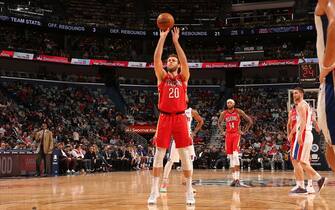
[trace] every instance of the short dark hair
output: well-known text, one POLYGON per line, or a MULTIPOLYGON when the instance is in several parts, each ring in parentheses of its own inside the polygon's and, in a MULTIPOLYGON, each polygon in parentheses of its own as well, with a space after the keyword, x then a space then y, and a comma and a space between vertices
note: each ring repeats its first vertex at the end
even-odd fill
POLYGON ((303 95, 304 93, 304 92, 303 88, 299 87, 295 87, 294 90, 296 90, 302 93, 303 95))

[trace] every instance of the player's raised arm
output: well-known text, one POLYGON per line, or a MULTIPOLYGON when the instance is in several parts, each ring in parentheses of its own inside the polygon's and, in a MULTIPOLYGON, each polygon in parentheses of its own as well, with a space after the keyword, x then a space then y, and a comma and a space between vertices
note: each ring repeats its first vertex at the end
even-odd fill
POLYGON ((164 44, 167 36, 170 30, 171 29, 168 29, 165 31, 160 30, 160 38, 157 44, 154 54, 154 68, 157 79, 157 82, 160 83, 164 77, 166 73, 163 68, 162 57, 164 44))
POLYGON ((181 74, 187 82, 189 80, 190 74, 189 68, 188 65, 187 58, 179 42, 180 30, 178 27, 174 27, 172 31, 172 37, 174 45, 175 46, 178 57, 180 64, 181 70, 181 74))
POLYGON ((192 133, 193 137, 194 135, 195 137, 198 132, 202 127, 204 123, 204 120, 203 119, 199 114, 197 110, 192 109, 192 116, 197 122, 197 124, 192 133))
POLYGON ((237 109, 237 110, 239 114, 243 119, 247 121, 247 124, 244 131, 242 131, 243 133, 249 130, 253 123, 252 119, 247 115, 246 115, 244 111, 240 109, 237 109))

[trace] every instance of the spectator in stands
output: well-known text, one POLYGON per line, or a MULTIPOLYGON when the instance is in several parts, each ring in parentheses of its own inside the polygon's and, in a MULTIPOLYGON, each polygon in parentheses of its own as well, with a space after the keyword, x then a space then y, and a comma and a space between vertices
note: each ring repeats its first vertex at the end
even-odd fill
POLYGON ((276 153, 273 155, 272 160, 272 169, 277 170, 275 169, 281 168, 283 171, 285 168, 284 162, 283 155, 279 150, 276 150, 276 153))
POLYGON ((1 142, 0 146, 0 150, 4 150, 2 151, 6 150, 6 144, 3 142, 1 142))
POLYGON ((60 151, 59 155, 59 162, 61 175, 62 173, 66 173, 68 175, 72 174, 70 173, 75 173, 75 159, 71 157, 70 152, 70 145, 67 145, 64 149, 64 143, 60 143, 58 146, 60 151))
POLYGON ((103 171, 111 171, 112 169, 112 165, 111 154, 110 147, 109 145, 105 145, 103 150, 100 154, 100 157, 102 161, 102 165, 103 171))
POLYGON ((42 123, 42 130, 38 131, 36 135, 36 141, 38 145, 37 149, 36 168, 36 176, 40 176, 41 174, 40 168, 41 160, 45 161, 44 162, 44 176, 50 175, 51 157, 51 156, 53 149, 54 144, 53 137, 53 133, 49 130, 48 129, 47 123, 43 122, 45 123, 42 123))
POLYGON ((77 144, 73 150, 72 150, 70 154, 71 154, 71 156, 75 159, 76 165, 75 167, 75 171, 78 171, 83 172, 84 168, 84 161, 83 163, 84 157, 84 153, 82 149, 82 145, 81 144, 77 144))
POLYGON ((96 161, 95 162, 96 155, 95 155, 93 146, 90 146, 88 151, 85 153, 84 158, 84 165, 87 173, 88 172, 93 172, 94 170, 94 165, 96 161))

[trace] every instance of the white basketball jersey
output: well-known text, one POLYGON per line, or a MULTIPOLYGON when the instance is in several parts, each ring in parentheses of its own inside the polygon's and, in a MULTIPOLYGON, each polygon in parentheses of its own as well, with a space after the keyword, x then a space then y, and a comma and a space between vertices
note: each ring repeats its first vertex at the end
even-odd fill
POLYGON ((187 118, 187 122, 189 130, 190 135, 192 133, 191 128, 191 124, 193 119, 192 114, 192 108, 189 108, 185 110, 185 114, 187 118))
MULTIPOLYGON (((304 100, 300 103, 305 103, 308 107, 306 115, 307 119, 306 124, 306 131, 312 131, 312 110, 309 104, 304 100)), ((300 117, 298 112, 297 114, 297 132, 301 131, 300 130, 300 129, 301 115, 300 117)))

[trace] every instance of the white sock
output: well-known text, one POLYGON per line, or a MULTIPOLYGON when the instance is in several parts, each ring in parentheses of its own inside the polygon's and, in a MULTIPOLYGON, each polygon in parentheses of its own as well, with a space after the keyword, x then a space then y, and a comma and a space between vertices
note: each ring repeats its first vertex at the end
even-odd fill
POLYGON ((153 177, 152 182, 152 186, 151 193, 159 194, 159 181, 160 177, 153 177))
POLYGON ((308 186, 313 186, 313 180, 312 179, 308 179, 308 186))
POLYGON ((186 180, 186 192, 189 194, 193 193, 192 182, 192 177, 185 178, 186 180))
POLYGON ((300 187, 304 189, 305 189, 304 182, 305 181, 296 181, 296 184, 300 187))
POLYGON ((236 172, 236 179, 239 180, 240 178, 240 171, 236 171, 235 174, 236 172))
POLYGON ((320 174, 316 172, 316 173, 313 178, 316 180, 318 180, 322 178, 320 174))

